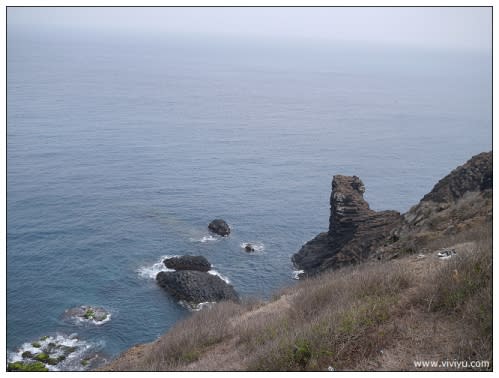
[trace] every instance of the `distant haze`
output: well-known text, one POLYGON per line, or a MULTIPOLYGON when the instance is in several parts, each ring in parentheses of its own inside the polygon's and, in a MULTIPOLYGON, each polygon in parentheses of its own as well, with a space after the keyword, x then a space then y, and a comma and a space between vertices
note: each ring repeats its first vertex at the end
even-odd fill
POLYGON ((324 8, 304 7, 295 8, 279 7, 266 8, 262 7, 247 8, 213 7, 111 8, 105 7, 71 8, 16 8, 9 7, 8 12, 8 26, 18 30, 35 31, 54 28, 79 31, 84 30, 135 33, 152 33, 217 36, 241 38, 299 39, 340 42, 361 42, 439 48, 491 51, 492 25, 492 7, 328 7, 324 8))

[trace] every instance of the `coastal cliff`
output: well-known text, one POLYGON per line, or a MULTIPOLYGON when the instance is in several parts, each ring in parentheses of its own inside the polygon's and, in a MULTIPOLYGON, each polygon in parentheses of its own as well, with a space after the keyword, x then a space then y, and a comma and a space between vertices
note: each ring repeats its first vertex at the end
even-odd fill
POLYGON ((299 281, 295 286, 282 290, 270 301, 221 302, 195 313, 173 326, 167 333, 151 343, 135 346, 98 370, 105 371, 426 371, 490 371, 493 365, 492 356, 492 151, 477 155, 442 179, 420 202, 403 215, 393 211, 374 212, 363 198, 364 186, 357 176, 334 176, 332 186, 330 228, 308 243, 292 258, 295 264, 307 269, 307 278, 299 281), (479 361, 475 366, 421 366, 417 361, 479 361))
POLYGON ((454 235, 470 227, 475 223, 492 219, 492 152, 485 152, 473 157, 463 165, 458 167, 438 182, 430 192, 424 196, 418 204, 401 216, 398 212, 392 211, 374 212, 363 198, 365 188, 361 180, 356 176, 334 176, 332 183, 332 191, 330 199, 331 210, 328 232, 321 233, 303 246, 292 258, 293 264, 307 275, 313 275, 329 269, 337 269, 347 265, 357 264, 370 258, 385 259, 396 258, 403 252, 413 253, 419 251, 426 242, 440 238, 440 234, 454 235))

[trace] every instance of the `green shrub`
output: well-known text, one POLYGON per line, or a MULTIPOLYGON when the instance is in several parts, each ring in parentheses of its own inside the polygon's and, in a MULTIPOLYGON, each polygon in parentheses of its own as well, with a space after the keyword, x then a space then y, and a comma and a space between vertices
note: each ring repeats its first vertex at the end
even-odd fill
POLYGON ((9 371, 33 372, 47 372, 48 370, 42 362, 31 362, 27 363, 20 361, 16 361, 18 362, 9 363, 7 369, 9 371))

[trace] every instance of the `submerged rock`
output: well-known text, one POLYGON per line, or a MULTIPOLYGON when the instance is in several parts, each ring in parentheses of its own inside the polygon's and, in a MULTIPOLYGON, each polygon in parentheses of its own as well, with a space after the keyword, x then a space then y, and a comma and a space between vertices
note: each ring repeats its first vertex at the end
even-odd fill
POLYGON ((8 361, 7 370, 12 371, 49 371, 72 370, 83 370, 83 368, 78 368, 74 369, 74 362, 82 358, 87 358, 93 355, 93 347, 89 343, 82 341, 77 338, 73 338, 61 335, 55 336, 45 336, 36 341, 25 343, 18 349, 14 352, 8 353, 8 361))
POLYGON ((179 270, 193 270, 197 271, 206 272, 211 269, 211 264, 205 257, 201 256, 182 256, 178 257, 166 258, 163 262, 166 267, 170 269, 179 270))
POLYGON ((215 219, 208 225, 208 229, 214 233, 219 235, 221 236, 225 236, 229 235, 231 231, 229 226, 224 220, 220 219, 215 219))
POLYGON ((156 277, 157 283, 177 300, 191 303, 214 302, 225 300, 239 301, 239 297, 233 287, 217 276, 204 272, 189 270, 183 270, 172 272, 160 272, 156 277))
POLYGON ((81 321, 87 321, 92 322, 96 324, 100 324, 105 322, 109 320, 111 315, 107 310, 102 307, 96 307, 87 305, 83 305, 78 307, 72 308, 65 311, 64 316, 66 318, 75 319, 81 321))

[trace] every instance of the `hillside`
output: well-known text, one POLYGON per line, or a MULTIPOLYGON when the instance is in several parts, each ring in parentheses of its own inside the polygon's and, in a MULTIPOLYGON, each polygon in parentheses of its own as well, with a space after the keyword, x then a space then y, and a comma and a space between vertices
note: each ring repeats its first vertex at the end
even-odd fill
POLYGON ((330 231, 318 235, 320 243, 299 252, 301 258, 294 258, 295 264, 305 260, 306 276, 295 286, 276 294, 271 302, 245 301, 241 303, 222 302, 198 312, 178 323, 163 336, 151 343, 135 346, 101 369, 105 371, 258 371, 305 370, 334 371, 373 370, 377 371, 400 370, 492 370, 492 152, 477 155, 444 178, 421 201, 405 214, 372 211, 362 197, 364 188, 359 178, 335 175, 331 199, 330 231), (420 363, 437 364, 421 368, 420 363))

